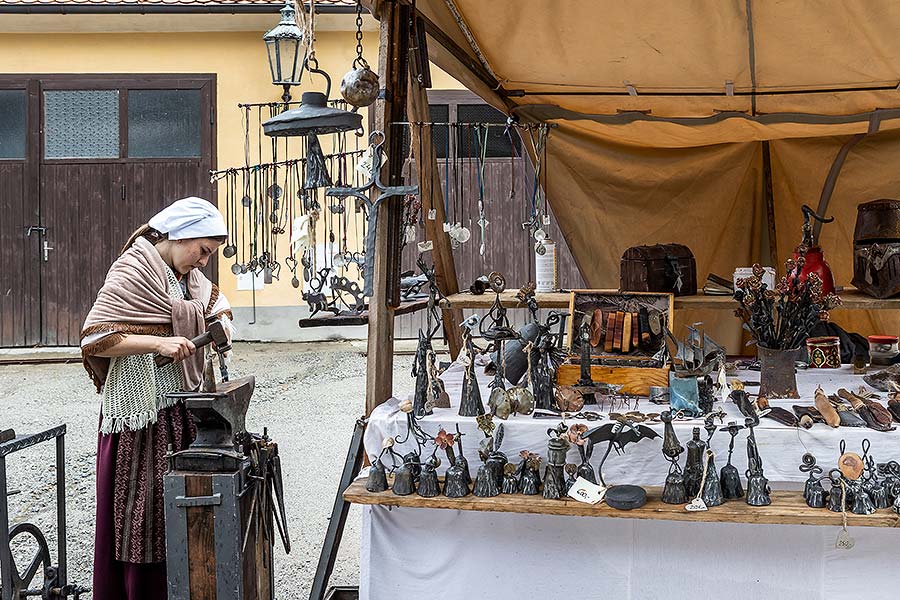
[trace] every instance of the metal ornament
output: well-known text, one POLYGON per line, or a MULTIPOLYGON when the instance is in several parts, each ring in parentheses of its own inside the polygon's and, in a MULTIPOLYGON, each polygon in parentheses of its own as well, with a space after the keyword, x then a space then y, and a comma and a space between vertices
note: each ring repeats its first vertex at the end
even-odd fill
POLYGON ((543 496, 546 499, 558 499, 565 496, 565 482, 563 469, 566 463, 566 456, 569 445, 566 435, 568 428, 564 423, 560 423, 556 428, 547 429, 547 433, 550 438, 548 442, 547 459, 547 467, 545 472, 543 496))
POLYGON ((342 97, 350 104, 356 107, 365 107, 373 104, 378 97, 379 91, 379 83, 378 76, 371 70, 369 65, 363 56, 363 47, 362 42, 363 38, 362 27, 363 23, 361 2, 357 0, 356 15, 356 38, 357 42, 356 49, 357 55, 353 62, 352 68, 341 81, 340 90, 342 97))
POLYGON ((518 481, 518 477, 516 473, 517 469, 515 465, 511 463, 507 463, 504 467, 503 485, 500 491, 504 494, 515 494, 519 492, 518 481))
POLYGON ((375 244, 375 237, 377 226, 377 218, 380 205, 388 199, 397 196, 415 195, 419 193, 419 186, 385 186, 381 181, 380 173, 383 159, 382 147, 385 140, 384 132, 374 131, 369 137, 372 150, 372 158, 369 182, 359 187, 328 187, 325 192, 326 196, 339 198, 354 197, 365 205, 367 212, 367 228, 365 242, 365 262, 363 273, 365 283, 364 290, 365 296, 371 296, 373 292, 375 244), (370 199, 369 193, 373 188, 380 192, 374 201, 370 199))
POLYGON ((382 492, 388 489, 385 467, 381 461, 379 456, 372 461, 372 465, 369 470, 366 485, 366 490, 375 493, 382 492))
POLYGON ((712 438, 717 429, 711 419, 707 419, 705 426, 707 433, 705 456, 704 476, 701 485, 700 497, 707 507, 718 506, 724 503, 724 498, 722 494, 721 485, 715 463, 715 455, 711 449, 710 444, 712 438))
POLYGON ((424 463, 421 470, 419 481, 417 489, 417 494, 422 497, 434 497, 440 494, 440 487, 436 470, 441 461, 436 455, 432 454, 424 463))
POLYGON ((477 380, 475 364, 476 350, 472 336, 472 331, 478 318, 474 315, 461 324, 463 331, 464 356, 462 358, 465 368, 459 411, 459 416, 470 417, 476 417, 485 413, 477 380))
POLYGON ((665 411, 659 415, 664 424, 663 444, 662 451, 666 459, 671 463, 661 498, 662 502, 669 504, 684 504, 688 498, 685 485, 685 479, 679 464, 679 457, 684 452, 684 448, 680 443, 675 432, 673 424, 673 416, 671 411, 665 411))
POLYGON ((703 476, 704 464, 703 460, 707 447, 706 442, 700 438, 701 430, 699 427, 694 427, 692 431, 692 439, 687 442, 687 457, 684 471, 685 489, 688 497, 694 497, 699 494, 701 487, 701 481, 703 476))
POLYGON ((746 500, 748 505, 755 506, 765 506, 771 504, 770 491, 767 478, 765 478, 761 459, 759 455, 754 432, 755 421, 748 417, 745 421, 745 426, 749 429, 749 433, 747 443, 748 465, 747 476, 747 493, 746 500))
POLYGON ((722 428, 722 431, 727 431, 731 437, 729 442, 728 457, 726 465, 722 467, 720 475, 720 483, 722 488, 722 492, 725 499, 736 499, 744 496, 744 492, 739 472, 732 462, 735 438, 740 430, 745 428, 735 422, 730 422, 727 426, 722 428))
POLYGON ((808 506, 812 508, 822 508, 826 506, 827 495, 822 485, 820 475, 823 471, 822 467, 817 466, 815 457, 810 453, 805 453, 801 459, 802 463, 799 468, 801 472, 809 473, 809 476, 805 484, 803 496, 808 506))

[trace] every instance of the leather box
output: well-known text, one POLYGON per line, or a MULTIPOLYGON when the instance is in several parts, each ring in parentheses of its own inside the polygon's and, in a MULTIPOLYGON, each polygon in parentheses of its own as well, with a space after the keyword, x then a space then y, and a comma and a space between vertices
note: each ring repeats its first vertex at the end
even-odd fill
POLYGON ((671 293, 677 296, 695 295, 697 291, 697 276, 695 259, 689 247, 679 244, 659 244, 650 246, 637 246, 627 249, 622 256, 620 264, 620 291, 671 293))
POLYGON ((889 298, 900 294, 900 200, 890 199, 880 199, 859 205, 854 237, 854 274, 852 282, 860 291, 876 298, 889 298))

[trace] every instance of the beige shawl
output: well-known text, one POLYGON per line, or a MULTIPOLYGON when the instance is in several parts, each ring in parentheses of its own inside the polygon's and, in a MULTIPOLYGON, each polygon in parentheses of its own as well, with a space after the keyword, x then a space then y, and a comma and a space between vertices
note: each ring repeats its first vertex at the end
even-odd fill
MULTIPOLYGON (((111 333, 82 347, 83 363, 100 393, 109 369, 110 359, 95 355, 115 345, 127 334, 172 335, 193 338, 205 330, 205 321, 219 296, 218 288, 196 269, 191 270, 185 277, 190 300, 174 300, 169 296, 165 263, 153 244, 144 237, 138 237, 133 244, 113 263, 83 326, 81 340, 94 333, 111 333)), ((198 352, 182 362, 186 390, 196 389, 200 385, 203 366, 203 352, 198 352)))

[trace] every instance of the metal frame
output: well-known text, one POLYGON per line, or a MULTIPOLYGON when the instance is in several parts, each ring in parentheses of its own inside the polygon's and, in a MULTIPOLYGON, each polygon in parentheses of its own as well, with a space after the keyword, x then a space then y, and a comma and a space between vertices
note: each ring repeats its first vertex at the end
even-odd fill
POLYGON ((57 574, 60 589, 67 586, 66 559, 67 561, 66 544, 65 477, 65 441, 66 425, 64 424, 40 433, 30 435, 18 436, 7 442, 0 444, 0 586, 0 599, 5 600, 20 600, 12 597, 12 573, 14 566, 10 546, 9 531, 8 484, 6 466, 6 456, 55 438, 56 450, 56 476, 57 542, 58 561, 57 574))

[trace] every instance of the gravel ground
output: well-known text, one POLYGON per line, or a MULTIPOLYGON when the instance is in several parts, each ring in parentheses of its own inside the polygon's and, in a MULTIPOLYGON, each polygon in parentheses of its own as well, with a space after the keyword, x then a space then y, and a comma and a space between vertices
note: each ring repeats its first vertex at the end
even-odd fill
MULTIPOLYGON (((259 432, 266 425, 272 438, 279 443, 284 472, 287 509, 293 548, 289 556, 276 544, 276 589, 278 598, 307 598, 355 420, 363 412, 365 389, 365 357, 347 343, 267 344, 237 343, 230 369, 233 378, 255 374, 256 390, 248 414, 248 429, 259 432)), ((94 469, 99 399, 80 363, 46 365, 0 366, 0 429, 13 428, 19 433, 31 433, 64 423, 68 426, 66 441, 68 553, 69 581, 90 585, 94 531, 94 469)), ((8 457, 9 488, 23 490, 10 498, 11 525, 25 520, 35 523, 46 533, 55 563, 55 471, 52 444, 43 444, 8 457)), ((335 585, 357 585, 359 571, 360 508, 352 506, 331 583, 335 585)), ((395 394, 407 394, 414 383, 409 375, 412 356, 398 356, 395 360, 395 394)))

